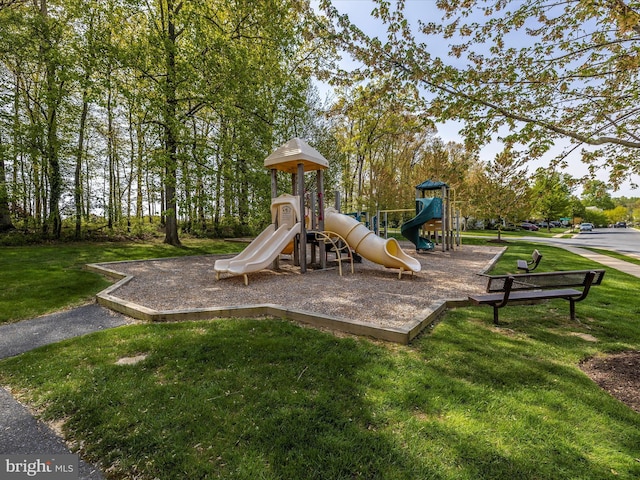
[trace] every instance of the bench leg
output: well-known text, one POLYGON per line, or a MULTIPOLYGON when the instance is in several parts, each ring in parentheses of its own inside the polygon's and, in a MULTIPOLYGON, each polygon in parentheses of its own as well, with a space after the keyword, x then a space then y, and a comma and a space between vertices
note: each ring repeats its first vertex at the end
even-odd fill
POLYGON ((493 305, 493 321, 495 325, 499 325, 498 311, 498 307, 495 305, 493 305))
POLYGON ((575 309, 575 303, 574 299, 570 298, 569 300, 570 304, 570 316, 571 320, 576 320, 575 309))

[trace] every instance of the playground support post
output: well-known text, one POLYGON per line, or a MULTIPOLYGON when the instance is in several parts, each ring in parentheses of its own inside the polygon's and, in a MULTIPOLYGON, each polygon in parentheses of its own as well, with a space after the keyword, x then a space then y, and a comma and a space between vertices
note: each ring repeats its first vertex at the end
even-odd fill
MULTIPOLYGON (((316 220, 316 207, 317 209, 316 200, 316 192, 312 188, 309 192, 308 204, 310 220, 310 227, 311 231, 317 231, 318 227, 318 223, 316 220)), ((311 247, 311 252, 310 264, 315 265, 317 260, 316 257, 316 249, 314 244, 312 242, 311 247)))
MULTIPOLYGON (((318 219, 318 227, 319 231, 324 231, 324 200, 323 196, 324 188, 324 179, 323 170, 318 170, 316 178, 317 187, 318 219)), ((319 242, 320 268, 325 270, 326 266, 326 246, 324 242, 319 242)))
MULTIPOLYGON (((298 238, 294 238, 293 255, 293 263, 296 267, 300 265, 299 249, 299 245, 300 239, 298 238)), ((297 174, 292 172, 291 177, 291 189, 293 196, 297 195, 297 174)))
MULTIPOLYGON (((277 189, 277 169, 271 169, 271 198, 272 200, 278 196, 277 189)), ((279 255, 273 260, 273 267, 275 270, 279 269, 279 255)), ((276 231, 278 227, 278 220, 276 216, 275 223, 276 231)))
POLYGON ((297 189, 300 200, 300 210, 302 218, 301 221, 301 230, 299 244, 299 253, 301 273, 306 273, 306 229, 304 215, 305 210, 304 187, 304 163, 297 163, 297 189))
POLYGON ((442 243, 442 251, 449 250, 447 234, 448 210, 447 206, 448 204, 447 191, 447 187, 443 186, 441 189, 441 194, 443 202, 442 215, 441 225, 442 243))
POLYGON ((457 211, 457 246, 460 247, 462 246, 461 239, 461 220, 460 222, 461 216, 461 212, 459 208, 457 211))

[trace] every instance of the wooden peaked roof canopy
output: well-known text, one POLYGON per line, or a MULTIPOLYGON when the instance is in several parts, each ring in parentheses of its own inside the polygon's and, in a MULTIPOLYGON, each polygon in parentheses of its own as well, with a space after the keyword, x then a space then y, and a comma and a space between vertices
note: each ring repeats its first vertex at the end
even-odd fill
POLYGON ((328 168, 328 161, 316 150, 300 138, 293 138, 277 149, 265 159, 264 164, 265 168, 274 169, 291 173, 296 173, 298 164, 302 163, 305 171, 323 170, 328 168))

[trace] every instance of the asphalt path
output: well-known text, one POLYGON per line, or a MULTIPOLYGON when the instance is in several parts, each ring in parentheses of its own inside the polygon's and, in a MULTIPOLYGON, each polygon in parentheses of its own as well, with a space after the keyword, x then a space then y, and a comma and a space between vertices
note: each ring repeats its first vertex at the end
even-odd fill
POLYGON ((0 359, 11 357, 42 346, 89 333, 130 323, 131 319, 94 303, 33 319, 2 325, 0 327, 0 359))
MULTIPOLYGON (((89 304, 80 307, 33 319, 0 326, 0 359, 14 356, 44 345, 101 330, 131 323, 134 320, 95 304, 89 304)), ((72 453, 61 438, 44 423, 36 419, 28 409, 17 401, 6 389, 0 387, 0 455, 36 454, 51 455, 72 453)), ((104 478, 97 467, 79 459, 78 480, 100 480, 104 478)))

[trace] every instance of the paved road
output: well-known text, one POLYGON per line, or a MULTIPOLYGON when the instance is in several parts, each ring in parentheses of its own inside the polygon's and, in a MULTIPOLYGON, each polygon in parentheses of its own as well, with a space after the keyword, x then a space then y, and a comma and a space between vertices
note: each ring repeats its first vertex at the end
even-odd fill
POLYGON ((603 248, 631 254, 640 255, 640 231, 632 228, 598 228, 590 232, 584 232, 579 234, 574 240, 581 243, 585 246, 597 248, 603 248))
POLYGON ((640 256, 640 231, 632 228, 598 228, 591 232, 583 232, 571 238, 546 238, 529 236, 523 238, 523 240, 539 242, 547 242, 557 244, 561 246, 566 245, 576 247, 599 248, 611 250, 622 253, 640 256))

